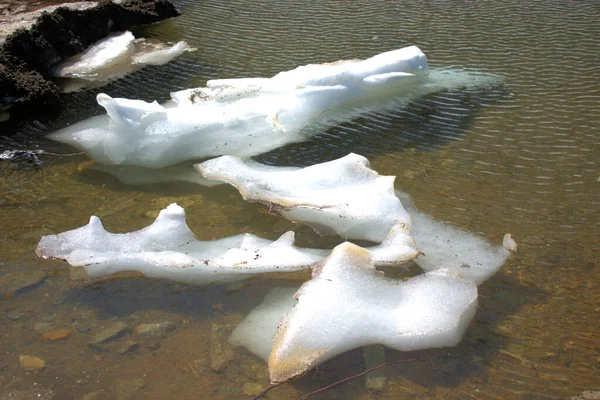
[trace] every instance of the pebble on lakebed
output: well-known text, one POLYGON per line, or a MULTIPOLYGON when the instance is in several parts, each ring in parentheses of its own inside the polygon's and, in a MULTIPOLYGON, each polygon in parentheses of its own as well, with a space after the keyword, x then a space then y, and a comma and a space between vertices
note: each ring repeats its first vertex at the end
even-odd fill
POLYGON ((144 338, 161 338, 166 337, 166 335, 176 329, 176 325, 171 322, 163 322, 159 323, 145 323, 138 325, 135 329, 135 333, 144 338))
POLYGON ((65 339, 69 337, 73 332, 71 329, 64 328, 60 328, 58 329, 54 329, 46 332, 41 336, 45 339, 49 341, 56 341, 65 339))
POLYGON ((45 366, 45 361, 35 356, 24 355, 20 355, 19 358, 20 364, 22 369, 29 371, 37 371, 42 370, 45 366))

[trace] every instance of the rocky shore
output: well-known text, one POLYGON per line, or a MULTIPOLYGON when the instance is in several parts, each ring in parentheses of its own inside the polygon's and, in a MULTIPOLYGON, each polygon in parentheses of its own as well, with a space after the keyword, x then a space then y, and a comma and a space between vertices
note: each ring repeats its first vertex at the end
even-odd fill
POLYGON ((79 2, 47 7, 37 11, 19 14, 14 16, 4 14, 0 19, 0 120, 8 118, 5 110, 21 108, 25 105, 42 104, 48 106, 56 106, 59 89, 47 76, 48 68, 61 61, 84 50, 91 44, 113 32, 122 31, 134 25, 151 23, 179 15, 175 7, 167 0, 126 0, 119 2, 103 0, 99 2, 79 2))

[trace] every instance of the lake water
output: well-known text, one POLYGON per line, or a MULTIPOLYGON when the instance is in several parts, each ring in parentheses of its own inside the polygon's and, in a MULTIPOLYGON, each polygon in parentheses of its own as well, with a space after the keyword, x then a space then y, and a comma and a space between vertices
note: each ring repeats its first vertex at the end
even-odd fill
MULTIPOLYGON (((361 377, 313 397, 324 399, 474 398, 479 399, 566 399, 589 390, 600 391, 600 128, 600 3, 593 1, 414 1, 410 2, 332 1, 235 1, 179 2, 183 16, 133 31, 137 35, 168 41, 184 40, 199 49, 165 66, 147 68, 101 89, 112 96, 164 101, 170 91, 204 85, 207 79, 248 76, 270 76, 299 65, 365 57, 416 43, 427 55, 431 67, 457 66, 504 76, 504 84, 489 89, 442 93, 415 101, 409 108, 369 115, 330 129, 311 140, 259 157, 264 162, 289 165, 308 165, 355 152, 367 156, 378 173, 397 176, 396 187, 410 194, 420 210, 500 244, 503 234, 511 232, 520 249, 495 277, 480 286, 479 310, 462 343, 458 347, 407 353, 386 350, 386 360, 408 360, 383 369, 388 380, 382 392, 367 390, 361 377)), ((39 394, 38 398, 87 399, 238 399, 269 385, 266 364, 241 348, 227 353, 227 333, 275 286, 301 283, 309 273, 252 280, 243 285, 192 286, 131 276, 93 281, 83 279, 65 263, 37 259, 34 250, 41 236, 83 226, 92 214, 99 216, 110 232, 126 232, 149 225, 159 210, 174 201, 186 208, 189 226, 203 241, 246 232, 273 239, 289 229, 295 230, 301 246, 329 246, 338 242, 261 211, 265 207, 245 203, 234 189, 224 186, 206 188, 180 183, 130 187, 93 168, 85 156, 45 157, 44 174, 5 171, 1 184, 0 311, 0 399, 39 394), (172 322, 177 328, 163 337, 143 340, 131 332, 98 350, 87 345, 98 332, 122 322, 132 329, 141 323, 172 322), (47 367, 38 372, 24 371, 19 364, 19 355, 32 355, 44 359, 47 367), (209 363, 220 345, 233 360, 217 373, 209 363), (74 331, 63 341, 49 342, 41 334, 57 327, 74 331), (139 349, 120 354, 134 340, 139 349)), ((64 110, 52 123, 32 118, 25 124, 10 125, 18 135, 2 142, 66 153, 73 149, 43 140, 40 135, 102 111, 94 102, 95 91, 63 96, 64 110)), ((296 398, 365 369, 360 349, 342 356, 302 378, 269 391, 268 399, 296 398)))

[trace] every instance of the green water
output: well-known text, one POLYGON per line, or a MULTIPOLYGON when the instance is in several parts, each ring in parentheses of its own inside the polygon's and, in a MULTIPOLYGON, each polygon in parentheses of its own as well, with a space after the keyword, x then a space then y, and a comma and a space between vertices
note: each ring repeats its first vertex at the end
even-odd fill
MULTIPOLYGON (((203 85, 207 79, 248 76, 268 76, 306 63, 365 57, 415 43, 427 54, 431 67, 460 66, 504 76, 504 85, 485 91, 445 93, 415 102, 409 110, 371 115, 330 130, 308 142, 266 155, 262 160, 283 164, 311 164, 353 151, 366 155, 380 174, 395 175, 397 188, 409 193, 420 210, 497 242, 509 231, 519 244, 519 251, 492 280, 480 286, 480 308, 462 343, 455 348, 406 353, 387 351, 386 360, 414 360, 385 368, 387 383, 382 393, 365 389, 362 377, 313 397, 322 399, 487 398, 509 399, 570 398, 588 390, 600 390, 600 264, 600 194, 600 68, 598 64, 600 4, 596 2, 510 1, 316 2, 189 2, 181 5, 183 16, 138 30, 134 33, 170 41, 185 40, 199 49, 166 66, 148 68, 102 89, 113 96, 164 100, 172 90, 203 85)), ((175 201, 186 209, 189 226, 202 241, 245 232, 273 239, 289 229, 295 230, 301 246, 331 246, 335 239, 321 239, 309 229, 262 212, 259 205, 245 203, 231 187, 204 188, 178 183, 131 187, 93 169, 85 156, 46 159, 44 175, 13 171, 2 178, 0 272, 4 297, 0 299, 0 399, 16 391, 75 400, 95 391, 105 398, 160 399, 247 399, 251 384, 268 387, 266 364, 243 349, 234 350, 234 360, 220 373, 210 369, 210 350, 257 304, 270 287, 308 280, 308 274, 253 280, 245 286, 198 287, 133 277, 92 282, 80 279, 66 264, 38 259, 34 252, 39 237, 82 226, 93 213, 101 218, 108 231, 127 232, 150 224, 158 210, 175 201), (110 343, 104 352, 87 347, 94 334, 115 323, 124 322, 134 329, 139 323, 173 321, 178 328, 163 338, 139 342, 140 349, 126 354, 116 352, 133 334, 110 343), (36 373, 22 370, 18 355, 34 355, 44 359, 48 367, 36 373), (44 282, 14 295, 9 284, 41 272, 44 282), (65 341, 49 342, 41 336, 46 330, 65 327, 74 331, 65 341)), ((336 359, 299 380, 268 392, 269 399, 295 398, 365 369, 360 350, 336 359)), ((92 93, 65 96, 65 110, 54 123, 30 121, 20 132, 41 134, 97 112, 92 93)), ((68 148, 33 140, 33 145, 69 153, 68 148)))

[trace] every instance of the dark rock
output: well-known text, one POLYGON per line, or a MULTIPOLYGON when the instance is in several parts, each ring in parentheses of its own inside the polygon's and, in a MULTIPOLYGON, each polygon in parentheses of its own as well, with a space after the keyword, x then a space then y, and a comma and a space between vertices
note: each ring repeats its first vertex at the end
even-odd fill
POLYGON ((161 345, 160 341, 156 340, 152 340, 147 342, 146 341, 145 346, 146 348, 151 351, 155 351, 159 349, 160 349, 161 345))
POLYGON ((49 67, 71 56, 81 52, 93 43, 107 36, 111 33, 125 30, 134 25, 151 23, 179 15, 174 6, 167 0, 126 0, 118 4, 111 1, 102 0, 94 6, 84 3, 65 4, 59 7, 54 6, 45 11, 40 11, 34 23, 14 24, 13 27, 24 26, 28 28, 18 28, 8 35, 5 28, 0 33, 0 40, 6 36, 0 47, 0 112, 12 106, 34 103, 52 108, 61 106, 58 100, 59 89, 54 83, 46 79, 46 74, 49 67))

